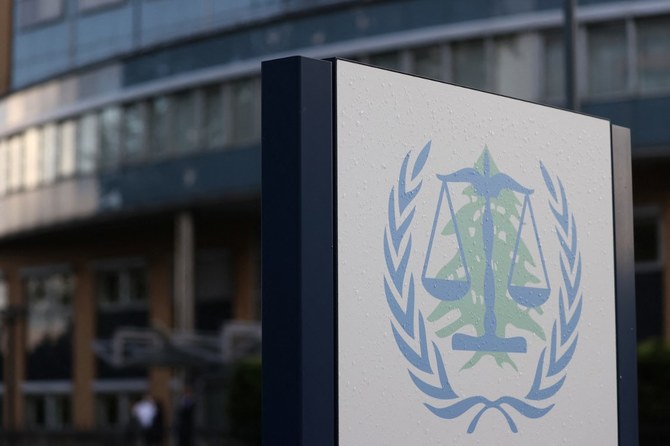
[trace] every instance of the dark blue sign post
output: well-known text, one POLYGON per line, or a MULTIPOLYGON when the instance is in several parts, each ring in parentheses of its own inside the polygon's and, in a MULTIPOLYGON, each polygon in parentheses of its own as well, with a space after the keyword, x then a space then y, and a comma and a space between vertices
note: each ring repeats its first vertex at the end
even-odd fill
MULTIPOLYGON (((638 445, 630 131, 605 121, 335 59, 315 60, 297 56, 263 63, 262 75, 263 444, 266 446, 349 446, 350 444, 375 444, 370 438, 379 438, 379 444, 465 443, 499 437, 499 444, 529 444, 531 438, 543 437, 542 423, 557 423, 561 416, 578 419, 581 408, 556 398, 566 382, 580 384, 562 392, 577 396, 581 388, 593 389, 594 377, 584 382, 584 373, 602 373, 610 393, 598 392, 613 401, 608 410, 610 444, 618 437, 619 446, 638 445), (394 117, 377 118, 375 107, 392 107, 396 116, 404 113, 393 91, 385 99, 368 92, 380 85, 377 95, 406 81, 405 92, 416 87, 412 100, 437 96, 460 105, 478 101, 485 113, 496 107, 532 114, 537 108, 547 112, 543 122, 576 123, 598 135, 599 159, 607 159, 600 187, 612 194, 603 207, 607 212, 609 262, 598 274, 598 253, 578 250, 575 216, 567 211, 567 204, 589 199, 575 196, 574 183, 591 181, 565 169, 552 175, 536 157, 559 164, 560 156, 539 152, 532 146, 525 158, 509 161, 515 147, 500 148, 507 139, 486 136, 501 154, 497 159, 505 168, 497 168, 487 148, 472 147, 469 153, 483 153, 474 166, 454 157, 448 144, 464 148, 440 133, 443 122, 454 126, 455 117, 436 118, 423 134, 418 123, 406 122, 406 131, 394 124, 385 127, 394 117), (477 366, 510 379, 531 380, 530 390, 514 393, 520 385, 493 397, 501 380, 482 380, 480 376, 462 370, 477 366), (442 433, 421 427, 412 443, 388 433, 402 431, 397 412, 406 411, 442 433), (439 318, 465 303, 477 301, 467 328, 466 322, 445 334, 439 318), (592 334, 610 341, 608 361, 590 362, 594 344, 585 339, 592 334), (500 301, 535 325, 535 337, 509 322, 509 314, 500 311, 500 301), (356 189, 337 179, 354 172, 366 177, 356 189), (602 276, 612 290, 607 296, 592 296, 602 276), (473 390, 456 382, 479 376, 483 390, 473 390), (604 301, 613 309, 599 321, 594 307, 604 301), (376 147, 358 146, 356 141, 389 138, 376 147), (420 138, 433 131, 442 151, 420 138), (524 375, 517 371, 512 358, 532 371, 524 375), (476 209, 473 219, 467 220, 463 209, 476 209), (367 201, 357 202, 351 195, 367 194, 367 201), (573 174, 569 191, 561 180, 573 174), (369 400, 375 400, 375 412, 366 412, 369 400), (568 367, 577 349, 581 358, 568 367), (591 323, 603 325, 599 332, 590 329, 591 323), (398 395, 414 395, 411 404, 398 395), (472 356, 467 368, 458 362, 472 356), (377 362, 366 362, 372 350, 377 362), (580 319, 592 318, 577 329, 580 319), (416 398, 425 398, 425 404, 416 404, 416 398), (348 378, 366 385, 357 387, 348 378)), ((582 234, 597 233, 602 227, 589 227, 588 216, 579 221, 582 234)), ((487 126, 499 118, 478 116, 487 126)), ((589 215, 583 204, 572 208, 589 215)), ((575 438, 593 438, 593 432, 575 438)))

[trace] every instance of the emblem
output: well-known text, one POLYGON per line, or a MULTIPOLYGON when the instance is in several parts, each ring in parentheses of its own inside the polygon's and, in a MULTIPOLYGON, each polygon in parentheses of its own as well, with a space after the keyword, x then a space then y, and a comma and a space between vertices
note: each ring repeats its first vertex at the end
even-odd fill
POLYGON ((383 245, 387 271, 384 278, 384 286, 393 335, 399 351, 407 362, 409 375, 416 389, 426 397, 425 407, 439 418, 453 419, 463 416, 472 417, 466 432, 474 433, 483 414, 493 408, 503 416, 512 432, 518 432, 516 421, 520 417, 535 419, 545 416, 554 406, 554 398, 565 382, 568 368, 577 346, 579 323, 583 301, 580 289, 582 263, 579 251, 576 221, 569 208, 567 195, 560 179, 552 176, 541 162, 538 167, 550 199, 548 203, 535 203, 534 189, 499 170, 486 147, 474 165, 430 178, 422 175, 432 147, 429 141, 415 158, 409 152, 403 160, 397 182, 389 191, 388 216, 383 245), (543 343, 529 388, 518 394, 504 394, 493 401, 483 395, 468 395, 458 387, 457 376, 448 374, 446 365, 455 352, 470 352, 470 359, 462 366, 461 371, 476 367, 485 358, 493 359, 499 368, 508 366, 517 371, 515 357, 530 355, 527 337, 543 343), (416 198, 420 195, 423 183, 438 180, 441 186, 435 209, 428 245, 412 249, 412 232, 416 210, 416 198), (559 253, 544 253, 534 208, 539 206, 550 214, 553 225, 551 236, 557 237, 559 253), (545 255, 558 255, 561 281, 551 284, 545 255), (549 314, 557 314, 548 337, 536 319, 548 308, 554 308, 549 314), (412 256, 423 256, 421 274, 416 274, 409 265, 412 256), (417 302, 417 295, 432 305, 430 314, 425 318, 417 302), (513 330, 514 336, 506 336, 508 326, 513 330))

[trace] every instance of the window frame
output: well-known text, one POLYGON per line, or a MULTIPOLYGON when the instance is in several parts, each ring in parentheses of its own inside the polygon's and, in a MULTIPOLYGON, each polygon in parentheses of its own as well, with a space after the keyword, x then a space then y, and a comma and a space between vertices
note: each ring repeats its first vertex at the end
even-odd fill
POLYGON ((17 28, 22 32, 29 32, 33 30, 52 25, 64 20, 67 14, 67 4, 65 0, 19 0, 15 5, 17 10, 16 19, 17 28), (52 17, 38 19, 26 20, 25 14, 23 9, 23 5, 30 2, 40 3, 41 2, 59 2, 59 7, 60 11, 52 17))
POLYGON ((148 310, 150 305, 150 299, 149 266, 147 261, 141 257, 129 257, 125 258, 119 258, 99 260, 93 262, 90 268, 94 275, 94 299, 97 312, 110 313, 132 310, 148 310), (101 302, 99 298, 99 274, 106 273, 116 273, 120 279, 122 274, 126 274, 133 269, 142 269, 144 273, 146 295, 144 300, 131 300, 119 291, 119 300, 116 302, 101 302))
POLYGON ((657 205, 647 205, 635 207, 633 212, 634 218, 634 222, 640 219, 654 219, 657 224, 656 228, 657 256, 655 260, 635 262, 635 273, 644 273, 661 271, 663 269, 664 261, 664 233, 663 229, 664 225, 664 220, 663 215, 660 209, 657 205))

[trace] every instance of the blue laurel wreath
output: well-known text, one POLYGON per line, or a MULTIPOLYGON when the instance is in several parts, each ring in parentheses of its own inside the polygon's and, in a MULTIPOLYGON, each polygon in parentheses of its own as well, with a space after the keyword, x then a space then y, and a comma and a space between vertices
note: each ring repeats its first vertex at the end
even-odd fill
MULTIPOLYGON (((415 213, 413 202, 421 190, 422 179, 411 189, 406 188, 411 152, 407 152, 402 164, 397 184, 391 189, 388 204, 388 221, 384 238, 384 249, 387 271, 384 281, 385 295, 392 316, 391 327, 398 348, 414 369, 436 378, 439 384, 432 384, 418 377, 410 367, 408 372, 416 387, 428 397, 449 402, 448 406, 438 407, 423 403, 431 412, 444 419, 455 419, 476 406, 482 406, 473 418, 466 432, 473 433, 482 415, 491 408, 499 411, 505 418, 512 432, 519 432, 507 406, 525 417, 535 419, 544 416, 554 407, 553 403, 546 405, 564 384, 567 374, 565 370, 574 355, 578 339, 577 327, 581 316, 582 302, 580 288, 582 264, 577 244, 577 230, 574 216, 570 213, 562 181, 557 177, 558 190, 543 164, 539 164, 545 184, 552 198, 549 204, 556 221, 556 232, 561 248, 560 262, 563 283, 559 290, 559 318, 553 324, 550 344, 540 354, 531 388, 525 397, 504 396, 493 401, 481 396, 459 397, 449 382, 441 352, 435 342, 431 342, 435 365, 431 363, 424 318, 421 311, 415 311, 415 295, 414 276, 410 273, 407 281, 407 268, 412 247, 412 238, 409 230, 415 213), (418 344, 418 349, 411 345, 418 344)), ((415 183, 426 163, 431 145, 429 140, 414 161, 411 171, 410 184, 415 183)))

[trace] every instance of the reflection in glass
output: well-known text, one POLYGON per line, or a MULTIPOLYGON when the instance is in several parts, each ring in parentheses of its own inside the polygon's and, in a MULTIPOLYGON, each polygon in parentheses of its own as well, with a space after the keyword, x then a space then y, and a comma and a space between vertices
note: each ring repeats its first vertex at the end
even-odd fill
POLYGON ((565 93, 564 55, 564 39, 562 34, 558 30, 544 35, 544 50, 543 54, 544 60, 544 72, 543 97, 552 99, 565 98, 565 93))
POLYGON ((205 108, 203 120, 204 124, 204 132, 205 146, 208 148, 222 147, 225 143, 225 129, 222 89, 221 85, 216 85, 205 89, 204 95, 204 104, 205 108))
POLYGON ((23 136, 21 133, 10 138, 8 145, 8 158, 9 170, 8 174, 9 182, 8 186, 10 191, 15 191, 20 189, 22 183, 23 165, 23 136))
POLYGON ((133 267, 128 267, 114 269, 102 270, 97 273, 97 288, 98 302, 102 305, 126 305, 132 303, 146 303, 148 298, 147 285, 146 268, 137 266, 133 267))
POLYGON ((487 88, 486 75, 486 63, 484 40, 474 40, 455 43, 452 47, 453 59, 453 74, 452 79, 455 83, 466 86, 481 89, 487 88))
POLYGON ((70 426, 72 421, 72 417, 71 398, 69 394, 57 394, 49 393, 47 394, 33 394, 26 397, 25 410, 27 426, 34 429, 62 429, 70 426))
POLYGON ((74 288, 73 276, 66 273, 49 273, 25 278, 26 301, 29 309, 26 345, 27 351, 27 380, 35 380, 71 379, 72 375, 72 315, 71 304, 74 288))
POLYGON ((99 140, 100 148, 100 164, 102 168, 108 168, 117 165, 119 161, 120 149, 120 137, 121 109, 117 106, 111 106, 101 111, 99 117, 100 136, 99 140))
POLYGON ((194 91, 188 91, 177 94, 173 96, 175 122, 173 139, 175 146, 177 152, 182 152, 194 150, 196 148, 198 132, 196 121, 196 112, 195 108, 196 104, 194 91))
POLYGON ((96 395, 96 419, 98 428, 124 428, 128 426, 131 421, 132 406, 134 402, 140 400, 142 395, 135 392, 125 392, 121 391, 112 393, 103 393, 96 395))
POLYGON ((639 20, 637 30, 637 42, 638 46, 637 51, 637 63, 639 71, 640 90, 643 92, 650 92, 670 89, 670 17, 666 16, 654 18, 639 20))
POLYGON ((233 287, 231 254, 229 250, 217 248, 201 249, 196 253, 195 266, 195 322, 197 330, 207 332, 218 332, 221 328, 222 322, 232 317, 232 303, 233 287))
POLYGON ((444 78, 442 70, 442 49, 438 46, 430 46, 416 49, 412 52, 414 60, 414 73, 421 76, 440 80, 444 78))
POLYGON ((391 51, 393 52, 388 52, 371 55, 369 59, 370 64, 380 67, 385 68, 396 70, 400 70, 401 66, 400 57, 400 53, 397 51, 391 51))
POLYGON ((170 126, 169 119, 169 101, 164 95, 153 99, 149 104, 148 111, 149 145, 151 154, 159 154, 168 151, 170 126))
POLYGON ((232 102, 234 122, 232 126, 233 134, 233 140, 235 144, 242 144, 251 142, 258 139, 260 130, 260 114, 256 107, 258 91, 257 92, 255 79, 245 79, 247 80, 237 81, 231 85, 232 102))
POLYGON ((76 143, 77 125, 75 120, 71 119, 60 123, 59 127, 60 139, 59 177, 68 177, 74 174, 76 165, 76 143))
POLYGON ((31 189, 37 186, 39 179, 41 169, 39 156, 40 140, 40 132, 38 128, 34 127, 26 131, 25 136, 25 154, 23 182, 26 189, 31 189))
POLYGON ((589 93, 595 95, 617 93, 625 91, 627 83, 626 34, 625 24, 619 23, 594 26, 588 29, 589 87, 589 93))
POLYGON ((56 177, 58 169, 58 134, 56 125, 52 123, 44 126, 42 130, 42 154, 41 158, 42 166, 42 182, 46 184, 53 182, 56 177))
POLYGON ((133 103, 124 107, 123 118, 123 154, 124 158, 130 161, 136 160, 140 158, 142 154, 142 150, 144 142, 144 135, 145 129, 143 119, 143 104, 139 103, 133 103))
MULTIPOLYGON (((149 322, 148 305, 147 271, 145 266, 135 265, 126 265, 96 271, 96 298, 98 306, 96 329, 96 338, 101 339, 111 339, 118 328, 132 326, 147 326, 149 322)), ((125 368, 121 369, 113 367, 102 360, 97 360, 98 378, 118 378, 141 377, 146 376, 146 369, 125 368)))
POLYGON ((85 174, 92 173, 96 167, 96 159, 98 144, 98 127, 97 114, 90 113, 83 116, 80 121, 78 151, 78 172, 85 174))
POLYGON ((635 263, 650 262, 660 262, 660 222, 658 216, 645 216, 643 217, 636 217, 634 223, 634 231, 635 263))
POLYGON ((533 35, 525 34, 496 38, 493 46, 494 50, 493 77, 495 84, 495 92, 523 99, 532 99, 534 95, 537 76, 535 69, 537 65, 536 56, 536 40, 533 35))
POLYGON ((8 183, 8 144, 7 140, 2 139, 4 140, 0 140, 0 195, 3 195, 7 193, 8 183))

